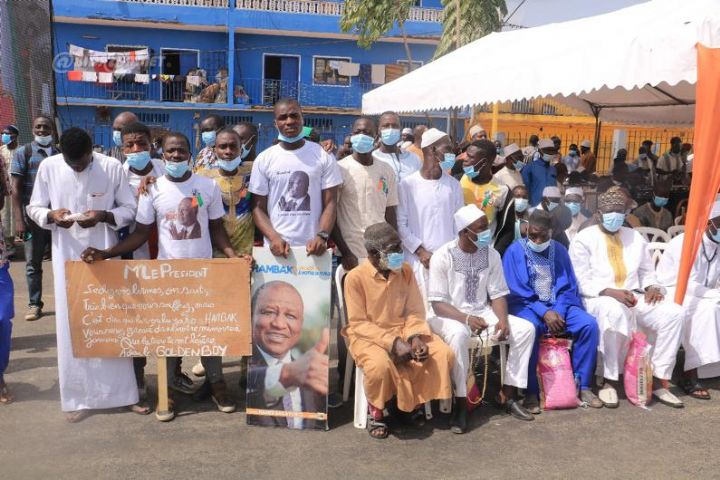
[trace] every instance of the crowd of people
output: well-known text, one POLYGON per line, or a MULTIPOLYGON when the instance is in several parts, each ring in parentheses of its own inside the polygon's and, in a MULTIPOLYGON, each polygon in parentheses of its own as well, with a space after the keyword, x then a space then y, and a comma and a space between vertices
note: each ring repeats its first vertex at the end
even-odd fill
MULTIPOLYGON (((527 147, 494 143, 479 125, 469 129, 466 141, 456 144, 447 133, 425 125, 403 130, 401 117, 393 112, 355 119, 348 139, 336 148, 331 142, 319 143, 304 126, 301 105, 294 99, 280 99, 273 108, 278 137, 272 147, 257 153, 258 130, 250 122, 228 127, 221 116, 211 115, 199 122, 205 147, 192 159, 190 141, 181 133, 168 133, 154 146, 149 128, 128 111, 117 116, 112 124, 116 146, 108 156, 94 151, 91 137, 79 127, 64 130, 56 147, 53 120, 40 116, 33 121, 33 141, 24 147, 17 144, 18 129, 9 125, 3 132, 0 201, 11 205, 3 210, 4 235, 24 240, 29 298, 25 319, 32 322, 42 315, 42 262, 48 242, 52 244, 61 403, 68 421, 77 423, 95 409, 126 408, 138 414, 150 413, 144 371, 146 359, 84 359, 72 357, 64 269, 66 260, 141 259, 181 259, 240 257, 251 263, 253 245, 265 245, 278 257, 288 257, 290 247, 304 247, 309 255, 321 255, 332 248, 346 274, 343 291, 348 323, 338 346, 346 346, 363 374, 371 437, 386 438, 390 430, 385 413, 416 426, 424 422, 420 407, 430 400, 452 400, 451 431, 464 434, 468 428, 469 379, 474 377, 469 345, 478 336, 506 343, 510 347, 495 402, 513 417, 529 422, 542 411, 537 373, 539 340, 550 335, 573 338, 571 357, 579 402, 593 408, 617 408, 619 382, 629 341, 636 328, 649 333, 652 340, 653 397, 661 403, 678 408, 685 403, 669 390, 679 348, 686 350, 680 388, 693 398, 711 398, 699 379, 718 375, 720 363, 720 260, 716 254, 720 240, 720 201, 713 206, 683 306, 672 302, 684 235, 674 237, 656 269, 645 239, 634 227, 642 225, 667 229, 676 219, 666 210, 671 183, 689 179, 687 150, 677 138, 663 157, 652 157, 651 144, 644 144, 632 169, 620 151, 611 177, 596 177, 597 163, 588 140, 562 154, 560 138, 531 138, 527 147), (655 191, 651 201, 638 207, 631 192, 638 178, 655 191), (590 191, 597 195, 597 208, 586 201, 590 191), (5 220, 14 214, 14 226, 5 220)), ((221 413, 237 409, 225 381, 221 357, 204 357, 191 371, 205 379, 199 389, 183 371, 181 358, 168 359, 169 389, 213 401, 221 413)), ((315 387, 317 363, 267 351, 266 360, 276 366, 273 389, 280 394, 315 387)), ((14 299, 4 246, 0 252, 0 403, 10 403, 12 396, 2 376, 8 362, 14 299)), ((273 335, 284 336, 294 327, 276 315, 273 335)), ((273 341, 253 320, 253 343, 273 341)), ((165 421, 175 416, 172 402, 165 421)))

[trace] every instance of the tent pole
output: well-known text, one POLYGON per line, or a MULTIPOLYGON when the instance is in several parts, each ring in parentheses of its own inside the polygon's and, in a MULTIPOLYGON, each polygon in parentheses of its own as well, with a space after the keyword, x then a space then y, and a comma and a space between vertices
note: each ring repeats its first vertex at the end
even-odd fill
POLYGON ((593 151, 596 156, 597 156, 599 152, 600 135, 601 123, 599 117, 602 108, 594 105, 591 106, 593 114, 595 118, 594 146, 593 151))

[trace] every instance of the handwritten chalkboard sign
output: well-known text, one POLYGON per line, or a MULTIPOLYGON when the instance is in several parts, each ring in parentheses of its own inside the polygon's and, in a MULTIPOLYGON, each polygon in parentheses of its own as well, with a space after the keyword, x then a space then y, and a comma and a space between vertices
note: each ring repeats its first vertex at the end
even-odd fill
POLYGON ((242 356, 251 354, 250 305, 250 263, 242 259, 203 259, 199 260, 167 260, 101 261, 90 265, 83 262, 66 262, 67 296, 74 357, 193 356, 242 356))

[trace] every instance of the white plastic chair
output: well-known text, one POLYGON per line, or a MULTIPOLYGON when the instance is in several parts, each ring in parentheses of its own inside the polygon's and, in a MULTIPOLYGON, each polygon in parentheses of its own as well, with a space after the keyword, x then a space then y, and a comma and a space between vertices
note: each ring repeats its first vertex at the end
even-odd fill
MULTIPOLYGON (((367 425, 368 407, 368 403, 364 389, 364 375, 362 369, 358 367, 356 370, 354 408, 354 427, 361 429, 365 429, 367 425)), ((339 322, 340 329, 347 327, 347 320, 345 308, 343 282, 345 274, 345 271, 342 265, 338 265, 335 275, 335 284, 338 304, 339 322)), ((350 383, 354 365, 354 361, 348 347, 348 352, 346 357, 345 372, 343 391, 343 401, 346 402, 349 398, 350 383)), ((424 407, 426 420, 432 419, 432 411, 430 402, 426 402, 424 407)))
POLYGON ((648 242, 648 248, 654 267, 656 268, 660 261, 664 252, 667 247, 667 243, 661 242, 648 242))
POLYGON ((652 227, 636 227, 635 230, 639 233, 643 235, 647 242, 666 242, 666 243, 670 241, 670 236, 666 232, 656 228, 652 227))
MULTIPOLYGON (((506 347, 508 344, 506 340, 502 341, 499 341, 491 335, 487 335, 483 341, 485 342, 491 347, 499 346, 500 352, 500 380, 501 388, 504 383, 504 377, 507 360, 507 352, 506 347)), ((445 399, 440 401, 439 410, 443 413, 450 413, 452 409, 452 399, 445 399)), ((480 336, 471 336, 471 342, 470 349, 481 347, 481 340, 480 336)))
POLYGON ((674 225, 670 227, 669 227, 667 231, 668 234, 671 239, 680 234, 685 232, 685 226, 683 225, 674 225))

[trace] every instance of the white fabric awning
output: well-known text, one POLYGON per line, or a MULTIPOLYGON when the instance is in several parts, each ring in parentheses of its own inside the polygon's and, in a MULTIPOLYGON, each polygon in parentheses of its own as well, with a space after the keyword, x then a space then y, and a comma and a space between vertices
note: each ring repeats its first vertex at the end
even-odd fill
POLYGON ((527 29, 491 34, 440 58, 396 80, 363 95, 363 113, 377 114, 387 110, 409 113, 527 99, 546 98, 555 100, 589 114, 599 107, 602 120, 636 123, 692 123, 694 119, 695 84, 697 76, 696 44, 700 42, 709 47, 720 47, 720 0, 655 0, 602 15, 527 29))

